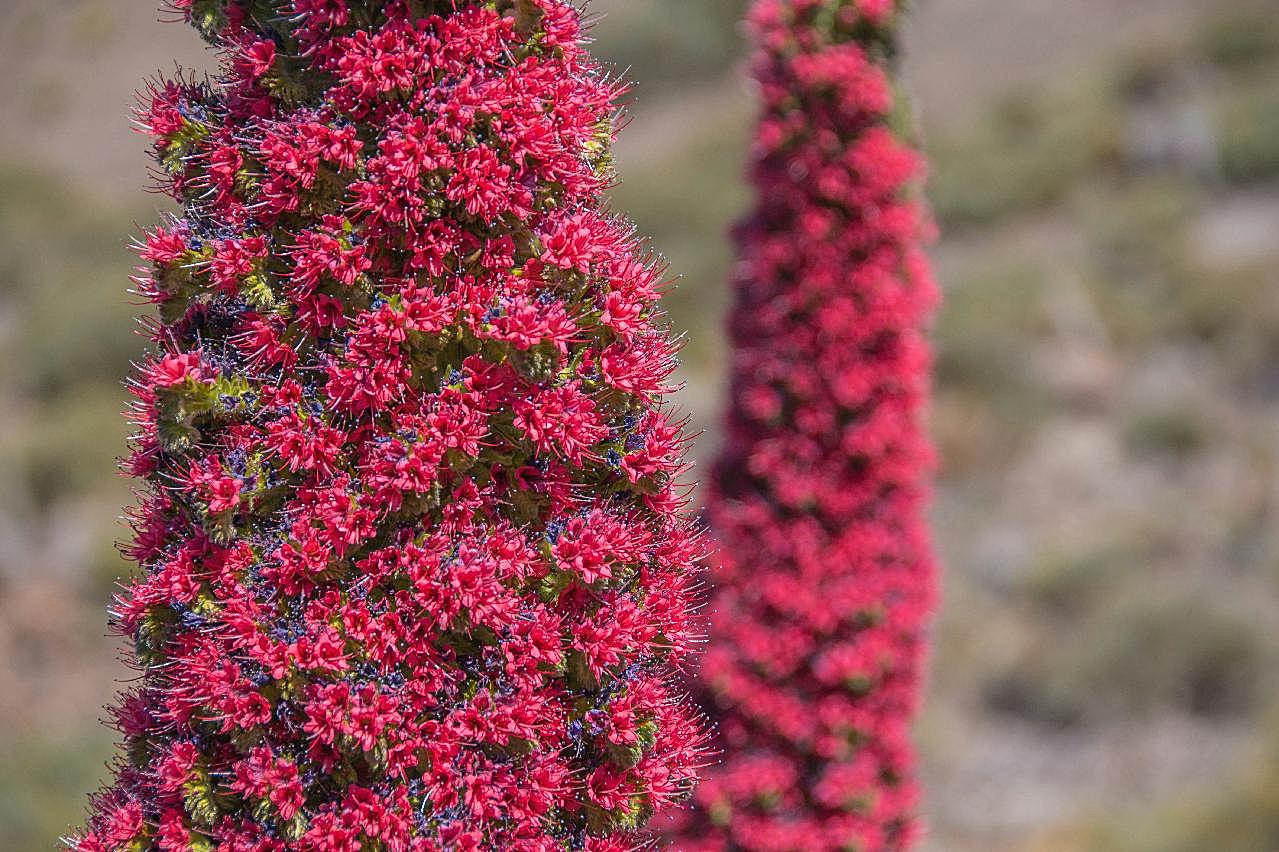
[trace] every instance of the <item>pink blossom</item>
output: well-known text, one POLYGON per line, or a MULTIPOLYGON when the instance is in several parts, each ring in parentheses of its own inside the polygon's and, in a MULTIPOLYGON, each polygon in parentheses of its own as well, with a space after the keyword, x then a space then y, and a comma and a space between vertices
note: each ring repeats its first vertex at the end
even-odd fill
POLYGON ((642 817, 688 795, 706 758, 700 721, 673 683, 698 639, 691 609, 701 551, 696 525, 683 511, 683 435, 661 415, 674 355, 659 326, 658 277, 628 224, 600 212, 609 181, 599 144, 621 90, 585 51, 579 4, 556 0, 438 3, 289 0, 266 7, 248 0, 170 0, 222 54, 224 70, 211 84, 157 84, 138 112, 182 216, 145 236, 137 288, 163 312, 151 325, 154 350, 130 383, 136 439, 125 469, 146 481, 128 552, 141 567, 114 607, 115 625, 136 650, 139 675, 113 715, 126 747, 108 791, 95 797, 79 850, 218 848, 227 852, 529 850, 645 848, 642 817))
MULTIPOLYGON (((694 813, 674 815, 676 849, 905 851, 918 839, 916 771, 908 733, 917 702, 936 572, 924 518, 932 456, 922 425, 930 358, 923 334, 937 295, 920 247, 930 231, 914 190, 923 170, 919 153, 897 136, 884 42, 896 39, 897 0, 755 0, 750 19, 755 71, 764 103, 750 166, 757 193, 755 213, 736 231, 739 256, 735 306, 731 316, 733 393, 709 508, 713 532, 722 545, 713 572, 709 646, 697 678, 704 702, 718 724, 724 759, 698 791, 694 813)), ((643 472, 644 459, 626 461, 643 472)))

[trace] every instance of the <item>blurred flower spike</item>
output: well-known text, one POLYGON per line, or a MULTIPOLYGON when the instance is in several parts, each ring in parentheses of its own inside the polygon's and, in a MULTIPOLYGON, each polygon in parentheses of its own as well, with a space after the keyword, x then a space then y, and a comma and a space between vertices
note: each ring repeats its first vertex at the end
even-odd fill
POLYGON ((739 260, 730 326, 733 339, 731 403, 710 506, 711 528, 722 548, 713 571, 711 639, 699 679, 707 707, 719 725, 725 760, 698 790, 695 814, 676 815, 677 848, 690 852, 737 850, 808 852, 904 850, 919 837, 914 757, 910 738, 935 591, 934 563, 924 517, 933 455, 921 422, 929 390, 930 351, 924 331, 938 297, 921 247, 933 230, 918 196, 924 165, 906 137, 904 112, 892 82, 902 4, 886 0, 756 0, 748 24, 755 48, 753 70, 764 105, 751 158, 758 206, 737 232, 739 260))

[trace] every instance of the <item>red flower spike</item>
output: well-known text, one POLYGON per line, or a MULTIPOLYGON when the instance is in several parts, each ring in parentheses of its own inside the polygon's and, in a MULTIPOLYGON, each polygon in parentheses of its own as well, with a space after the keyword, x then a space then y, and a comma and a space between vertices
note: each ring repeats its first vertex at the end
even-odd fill
POLYGON ((918 698, 928 619, 935 604, 935 566, 924 521, 932 454, 922 426, 930 361, 923 333, 938 296, 920 247, 930 228, 914 187, 921 181, 921 157, 899 137, 890 82, 901 2, 874 0, 756 0, 750 18, 755 74, 765 104, 751 160, 758 206, 736 234, 740 260, 733 317, 732 401, 710 501, 711 528, 723 547, 713 570, 711 640, 698 680, 707 709, 719 726, 724 761, 698 790, 693 814, 676 814, 675 847, 685 851, 748 850, 755 852, 896 852, 910 847, 918 834, 915 769, 908 734, 918 698))
POLYGON ((139 679, 112 714, 126 745, 110 787, 94 797, 87 829, 71 845, 86 852, 133 850, 628 850, 642 847, 649 814, 687 795, 706 756, 701 723, 672 683, 696 639, 691 603, 702 546, 680 498, 684 438, 663 404, 675 355, 655 298, 660 272, 645 261, 628 224, 601 213, 618 87, 585 52, 578 4, 556 0, 170 0, 223 55, 216 84, 156 83, 138 114, 181 215, 144 238, 138 289, 159 308, 152 349, 131 381, 137 437, 125 468, 148 483, 128 552, 143 569, 115 606, 115 627, 134 642, 139 679))

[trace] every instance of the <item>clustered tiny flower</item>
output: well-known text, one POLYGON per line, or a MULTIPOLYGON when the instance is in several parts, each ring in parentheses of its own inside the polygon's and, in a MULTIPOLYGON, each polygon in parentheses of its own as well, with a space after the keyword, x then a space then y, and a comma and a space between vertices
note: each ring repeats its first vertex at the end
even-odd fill
POLYGON ((663 270, 646 260, 628 223, 603 212, 617 97, 624 91, 586 54, 579 5, 559 0, 172 0, 172 6, 222 52, 223 68, 216 81, 165 80, 150 87, 140 111, 163 181, 182 213, 145 235, 137 289, 159 309, 149 326, 153 349, 131 380, 137 434, 125 469, 146 482, 128 552, 142 570, 115 605, 114 624, 133 642, 139 674, 113 711, 125 750, 74 846, 83 852, 214 850, 221 852, 638 849, 651 812, 688 794, 705 757, 701 723, 672 683, 696 633, 690 605, 701 544, 682 497, 684 439, 664 400, 676 358, 657 301, 663 270))
POLYGON ((695 814, 676 817, 675 847, 684 851, 749 850, 756 852, 887 852, 909 848, 918 836, 916 769, 910 737, 935 591, 934 562, 924 519, 932 454, 920 420, 927 398, 930 355, 924 332, 937 295, 921 246, 931 227, 914 189, 921 179, 922 159, 900 136, 892 74, 901 4, 892 0, 756 0, 750 18, 755 74, 764 104, 751 161, 758 206, 736 234, 740 259, 732 316, 732 385, 725 439, 709 502, 711 525, 721 550, 713 571, 710 641, 699 680, 709 712, 718 723, 723 761, 697 790, 695 814))

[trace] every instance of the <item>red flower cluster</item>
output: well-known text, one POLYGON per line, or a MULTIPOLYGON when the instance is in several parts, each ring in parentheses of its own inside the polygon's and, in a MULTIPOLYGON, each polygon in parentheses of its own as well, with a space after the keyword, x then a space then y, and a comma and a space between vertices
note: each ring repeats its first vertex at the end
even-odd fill
POLYGON ((914 821, 917 794, 909 735, 934 594, 934 565, 924 519, 931 451, 920 422, 928 391, 929 351, 923 330, 937 296, 920 244, 931 227, 910 187, 920 181, 921 157, 895 137, 890 71, 899 4, 879 0, 757 0, 749 23, 757 48, 754 67, 765 105, 753 157, 758 208, 737 234, 741 261, 731 328, 734 341, 732 402, 711 505, 711 525, 724 550, 715 572, 711 642, 700 673, 706 704, 719 723, 726 760, 698 790, 698 810, 678 831, 681 850, 878 851, 906 849, 919 832, 914 821))
POLYGON ((151 328, 154 352, 133 377, 138 434, 126 468, 148 482, 129 551, 144 572, 118 601, 115 622, 133 641, 141 677, 114 712, 126 746, 112 786, 97 795, 79 850, 599 850, 634 849, 654 809, 687 794, 704 757, 704 734, 670 682, 691 641, 690 596, 701 545, 679 495, 684 441, 662 402, 675 359, 657 302, 661 270, 642 260, 629 224, 601 213, 618 86, 585 54, 578 6, 561 0, 172 0, 227 60, 216 85, 174 81, 153 86, 141 111, 165 182, 184 214, 146 236, 138 290, 160 307, 151 328))

